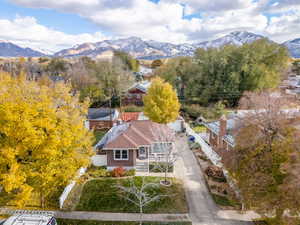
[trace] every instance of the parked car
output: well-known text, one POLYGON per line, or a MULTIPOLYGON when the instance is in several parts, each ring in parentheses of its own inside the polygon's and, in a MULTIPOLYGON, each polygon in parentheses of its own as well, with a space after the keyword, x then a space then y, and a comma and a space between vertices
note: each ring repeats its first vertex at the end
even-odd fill
POLYGON ((5 221, 4 221, 3 225, 45 225, 57 225, 56 219, 53 216, 53 215, 45 213, 35 214, 31 214, 27 213, 29 214, 17 214, 10 217, 5 221))

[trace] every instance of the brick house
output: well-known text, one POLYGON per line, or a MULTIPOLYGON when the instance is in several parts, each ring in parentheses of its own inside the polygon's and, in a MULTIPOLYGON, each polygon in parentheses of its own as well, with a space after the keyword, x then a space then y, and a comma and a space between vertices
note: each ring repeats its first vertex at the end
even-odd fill
POLYGON ((94 129, 96 130, 103 129, 109 129, 115 124, 116 124, 119 117, 119 113, 118 110, 114 109, 106 108, 89 108, 88 111, 87 121, 88 125, 86 126, 90 129, 94 129))
POLYGON ((123 104, 126 105, 133 105, 142 106, 143 104, 143 98, 147 93, 148 88, 151 86, 151 82, 149 81, 145 81, 138 83, 133 86, 130 88, 128 90, 124 97, 122 99, 123 104))
POLYGON ((108 171, 118 167, 122 167, 126 169, 134 169, 141 165, 142 165, 148 169, 150 161, 156 158, 164 155, 166 148, 174 148, 175 135, 172 129, 171 129, 166 125, 160 124, 147 120, 137 120, 126 123, 119 124, 111 128, 103 138, 97 143, 95 147, 97 155, 93 159, 94 165, 98 165, 107 166, 108 171))
MULTIPOLYGON (((234 149, 235 145, 235 137, 238 131, 239 125, 243 119, 247 116, 255 116, 255 114, 260 113, 259 111, 249 110, 240 110, 233 113, 228 114, 227 116, 223 115, 220 119, 216 121, 210 122, 204 124, 207 129, 207 133, 206 140, 210 145, 214 151, 218 153, 220 157, 224 160, 230 155, 230 151, 234 149)), ((291 122, 296 119, 300 117, 300 110, 296 108, 294 109, 285 109, 280 112, 286 115, 291 122)), ((264 113, 263 111, 260 112, 264 113)))
POLYGON ((231 115, 227 117, 224 114, 219 120, 211 122, 210 122, 203 124, 206 126, 207 130, 207 141, 215 152, 217 152, 222 158, 226 156, 234 147, 235 146, 235 142, 233 134, 233 130, 234 130, 238 123, 239 118, 236 114, 231 114, 231 115))

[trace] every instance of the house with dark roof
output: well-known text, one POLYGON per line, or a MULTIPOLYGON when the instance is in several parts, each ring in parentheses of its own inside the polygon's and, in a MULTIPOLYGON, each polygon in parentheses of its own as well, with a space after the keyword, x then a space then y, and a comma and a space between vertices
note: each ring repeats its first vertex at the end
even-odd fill
POLYGON ((118 167, 122 167, 126 169, 137 169, 142 167, 142 169, 149 170, 149 165, 150 161, 162 156, 174 148, 175 135, 173 130, 166 125, 153 122, 149 120, 135 120, 130 122, 119 124, 112 127, 100 141, 96 144, 95 149, 97 154, 93 159, 94 165, 107 166, 108 171, 118 167))
POLYGON ((109 129, 115 124, 116 124, 119 117, 119 113, 118 110, 109 108, 89 108, 88 110, 87 121, 88 125, 86 126, 90 129, 94 129, 96 130, 103 129, 109 129))
POLYGON ((151 82, 149 81, 145 81, 137 83, 130 88, 129 88, 127 92, 123 98, 122 101, 124 105, 133 105, 142 106, 143 104, 143 98, 147 93, 148 90, 151 85, 151 82))

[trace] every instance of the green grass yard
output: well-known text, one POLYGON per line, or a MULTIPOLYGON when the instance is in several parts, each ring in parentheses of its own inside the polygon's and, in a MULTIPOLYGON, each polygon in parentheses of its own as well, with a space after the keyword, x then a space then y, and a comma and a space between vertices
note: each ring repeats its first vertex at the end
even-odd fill
MULTIPOLYGON (((90 211, 113 212, 139 212, 138 207, 131 203, 123 197, 124 195, 116 186, 117 184, 128 185, 130 180, 127 178, 115 179, 117 178, 104 178, 102 179, 96 179, 89 181, 84 185, 80 199, 80 200, 76 207, 76 210, 83 211, 90 211)), ((161 195, 167 195, 167 197, 162 197, 159 201, 150 203, 144 210, 145 213, 187 213, 188 211, 183 187, 181 183, 177 180, 173 179, 173 183, 171 187, 160 186, 156 189, 150 189, 151 193, 157 193, 161 195)), ((147 177, 146 180, 148 182, 154 182, 158 183, 163 178, 155 177, 147 177)), ((141 184, 142 178, 140 177, 134 177, 135 184, 141 184)))
POLYGON ((95 130, 94 133, 95 140, 93 144, 94 145, 96 145, 102 138, 107 132, 107 130, 95 130))
POLYGON ((192 128, 196 133, 202 133, 206 132, 206 127, 202 125, 199 125, 192 128))

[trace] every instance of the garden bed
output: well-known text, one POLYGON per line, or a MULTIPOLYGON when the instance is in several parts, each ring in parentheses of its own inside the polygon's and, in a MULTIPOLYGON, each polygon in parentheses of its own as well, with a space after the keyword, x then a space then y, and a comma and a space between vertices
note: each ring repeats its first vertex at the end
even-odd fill
MULTIPOLYGON (((124 194, 120 192, 116 185, 123 185, 128 186, 131 179, 125 178, 120 179, 114 178, 104 178, 102 179, 96 179, 88 181, 84 186, 82 192, 79 202, 75 209, 81 211, 91 211, 114 212, 139 212, 138 207, 134 205, 127 200, 123 196, 124 194)), ((178 180, 172 178, 172 185, 169 187, 159 186, 159 188, 151 189, 151 193, 156 193, 160 195, 165 195, 167 196, 162 198, 155 202, 150 203, 144 210, 145 213, 187 213, 188 211, 183 186, 178 180)), ((159 177, 146 177, 145 179, 147 182, 158 183, 163 178, 159 177)), ((134 182, 139 185, 143 182, 141 177, 134 177, 134 182)))
POLYGON ((212 163, 205 155, 201 150, 202 149, 194 149, 193 151, 197 159, 205 178, 208 187, 211 193, 213 199, 217 205, 221 208, 227 210, 225 209, 240 210, 241 208, 241 204, 236 197, 234 190, 230 187, 221 169, 213 165, 212 163))

